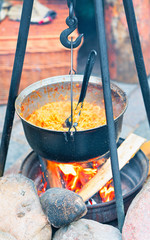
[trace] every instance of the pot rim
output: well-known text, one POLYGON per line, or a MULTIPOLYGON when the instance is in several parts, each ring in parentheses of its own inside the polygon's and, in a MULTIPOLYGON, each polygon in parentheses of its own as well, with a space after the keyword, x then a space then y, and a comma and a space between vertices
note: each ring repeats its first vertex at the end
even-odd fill
MULTIPOLYGON (((21 116, 18 109, 20 108, 18 102, 22 103, 23 100, 31 93, 43 87, 45 87, 49 85, 60 83, 64 83, 69 82, 70 75, 59 75, 61 76, 56 76, 47 78, 36 82, 28 86, 23 90, 20 93, 17 97, 15 101, 15 109, 17 114, 21 119, 22 121, 35 128, 43 130, 49 132, 60 133, 60 134, 69 132, 68 128, 66 131, 60 131, 52 129, 43 128, 35 125, 26 120, 25 118, 21 116), (67 78, 66 80, 64 79, 67 78)), ((121 97, 122 96, 124 104, 124 107, 120 114, 114 119, 114 122, 118 122, 117 121, 125 112, 127 108, 128 104, 127 96, 125 92, 119 87, 115 84, 111 82, 110 81, 110 86, 113 91, 117 90, 117 93, 120 93, 121 97)), ((97 84, 102 86, 102 84, 101 77, 91 76, 89 80, 89 83, 97 84)), ((77 130, 76 133, 91 132, 89 131, 97 130, 108 126, 105 124, 101 125, 101 126, 89 129, 83 130, 77 130)), ((73 75, 73 82, 78 82, 82 81, 78 78, 84 75, 80 74, 75 74, 77 75, 73 75)))

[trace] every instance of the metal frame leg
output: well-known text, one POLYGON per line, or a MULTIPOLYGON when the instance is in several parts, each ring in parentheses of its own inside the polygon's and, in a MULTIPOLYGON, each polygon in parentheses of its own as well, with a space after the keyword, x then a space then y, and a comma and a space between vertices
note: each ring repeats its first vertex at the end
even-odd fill
POLYGON ((144 61, 141 47, 138 30, 136 20, 133 4, 132 0, 123 0, 124 7, 127 21, 129 31, 134 57, 135 62, 139 80, 140 85, 144 102, 148 120, 150 126, 150 89, 148 83, 147 75, 146 73, 144 61))
POLYGON ((35 0, 24 0, 23 5, 22 13, 19 31, 17 44, 13 69, 9 94, 6 112, 4 125, 1 142, 0 151, 0 177, 3 176, 6 161, 9 144, 12 128, 15 111, 15 100, 18 94, 18 90, 19 88, 23 65, 27 42, 30 23, 31 15, 32 14, 33 2, 35 0))
POLYGON ((115 129, 113 116, 113 112, 111 94, 110 83, 109 68, 108 64, 107 47, 105 29, 104 19, 103 2, 102 0, 94 0, 95 4, 96 21, 98 37, 99 48, 100 58, 100 65, 102 76, 103 89, 105 106, 106 116, 108 128, 108 131, 110 146, 111 164, 113 177, 115 193, 116 205, 118 221, 118 227, 121 232, 124 221, 124 207, 122 194, 121 183, 119 168, 118 159, 117 148, 115 139, 115 129))

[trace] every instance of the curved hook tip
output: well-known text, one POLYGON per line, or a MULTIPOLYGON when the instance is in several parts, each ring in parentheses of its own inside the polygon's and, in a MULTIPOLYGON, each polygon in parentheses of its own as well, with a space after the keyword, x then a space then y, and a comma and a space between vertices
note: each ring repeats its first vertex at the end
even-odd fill
MULTIPOLYGON (((71 48, 71 41, 68 40, 68 37, 70 33, 68 35, 68 30, 67 32, 68 29, 64 30, 60 35, 60 41, 64 47, 72 49, 71 48)), ((81 42, 83 35, 84 34, 82 34, 78 36, 76 40, 72 42, 73 49, 74 48, 75 48, 79 46, 81 42)))

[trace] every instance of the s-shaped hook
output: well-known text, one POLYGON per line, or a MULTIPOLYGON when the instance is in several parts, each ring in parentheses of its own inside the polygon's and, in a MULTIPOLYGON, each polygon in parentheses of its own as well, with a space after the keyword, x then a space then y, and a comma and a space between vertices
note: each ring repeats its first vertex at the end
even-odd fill
MULTIPOLYGON (((72 49, 71 48, 71 41, 68 40, 69 35, 74 31, 77 27, 78 20, 77 19, 74 15, 74 12, 73 5, 74 7, 73 0, 68 0, 69 13, 69 17, 67 17, 66 22, 66 24, 70 27, 66 29, 60 34, 60 41, 64 47, 72 49)), ((80 45, 83 35, 82 33, 81 36, 80 34, 74 42, 73 40, 72 47, 74 48, 78 47, 80 45)))

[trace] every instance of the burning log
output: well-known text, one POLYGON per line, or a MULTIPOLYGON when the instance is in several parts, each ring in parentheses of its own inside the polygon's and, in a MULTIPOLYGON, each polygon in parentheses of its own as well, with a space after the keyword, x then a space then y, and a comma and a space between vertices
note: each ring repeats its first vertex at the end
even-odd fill
POLYGON ((52 188, 57 187, 62 188, 62 185, 60 176, 56 165, 49 161, 47 161, 48 176, 50 188, 52 188))
MULTIPOLYGON (((86 201, 90 198, 102 188, 112 177, 111 165, 110 158, 109 158, 100 169, 97 173, 90 181, 86 183, 80 191, 79 194, 83 199, 85 201, 86 201)), ((146 139, 143 138, 134 134, 130 134, 126 140, 120 145, 118 149, 119 169, 122 169, 126 164, 135 154, 146 140, 146 139)))
POLYGON ((95 159, 90 162, 86 163, 74 163, 70 164, 63 163, 65 164, 49 161, 48 159, 47 164, 47 168, 49 183, 50 187, 52 188, 54 187, 65 188, 69 190, 74 191, 76 194, 81 189, 84 184, 96 174, 99 166, 103 166, 101 165, 107 160, 104 158, 96 159, 95 159))

